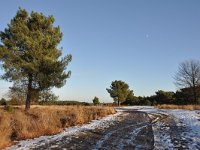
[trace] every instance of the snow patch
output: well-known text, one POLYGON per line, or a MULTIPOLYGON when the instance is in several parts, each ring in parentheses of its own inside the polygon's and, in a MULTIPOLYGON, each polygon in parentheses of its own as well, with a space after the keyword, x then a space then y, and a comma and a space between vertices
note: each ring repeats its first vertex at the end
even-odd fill
POLYGON ((200 111, 198 110, 192 110, 194 111, 186 110, 164 110, 175 117, 175 120, 177 124, 177 126, 187 129, 182 132, 181 136, 183 140, 187 140, 189 149, 200 149, 200 111))
MULTIPOLYGON (((189 149, 195 149, 193 150, 200 149, 200 110, 192 110, 194 111, 187 110, 183 110, 179 109, 175 110, 171 109, 158 109, 153 107, 149 107, 145 108, 145 107, 139 110, 140 111, 147 112, 150 118, 154 117, 153 116, 153 114, 159 115, 160 114, 167 115, 171 115, 174 119, 176 123, 177 126, 182 129, 181 137, 180 141, 187 141, 187 143, 185 143, 189 149)), ((151 122, 153 123, 152 126, 154 133, 154 142, 155 149, 173 149, 174 146, 172 142, 171 143, 171 138, 169 134, 169 129, 160 122, 159 121, 159 117, 157 117, 151 122), (161 129, 165 129, 163 130, 167 132, 161 132, 161 129)), ((186 145, 182 145, 182 148, 186 147, 184 146, 186 145)))

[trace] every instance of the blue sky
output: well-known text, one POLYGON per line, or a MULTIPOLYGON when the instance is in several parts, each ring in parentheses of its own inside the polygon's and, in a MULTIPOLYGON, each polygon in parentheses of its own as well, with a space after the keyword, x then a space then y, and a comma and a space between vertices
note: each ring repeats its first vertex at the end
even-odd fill
MULTIPOLYGON (((173 78, 180 62, 189 59, 200 59, 200 0, 105 0, 53 0, 49 1, 33 0, 7 0, 1 2, 0 9, 0 30, 2 31, 14 16, 19 7, 26 8, 29 12, 34 11, 41 12, 47 15, 53 15, 56 20, 55 25, 59 25, 64 35, 63 39, 59 46, 64 48, 63 53, 65 55, 71 52, 73 59, 68 68, 72 71, 72 75, 63 88, 59 89, 54 89, 55 93, 62 99, 86 101, 90 102, 94 96, 98 96, 102 102, 113 102, 106 90, 110 85, 113 80, 122 80, 128 83, 134 91, 135 95, 146 96, 154 94, 155 91, 160 89, 165 90, 176 91, 173 78)), ((11 84, 4 81, 0 81, 0 96, 4 95, 11 84)), ((1 75, 4 72, 0 71, 1 75)))

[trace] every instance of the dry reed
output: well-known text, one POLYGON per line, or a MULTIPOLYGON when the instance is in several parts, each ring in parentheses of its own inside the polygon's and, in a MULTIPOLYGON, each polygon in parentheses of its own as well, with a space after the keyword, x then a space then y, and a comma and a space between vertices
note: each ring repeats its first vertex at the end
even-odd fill
POLYGON ((13 112, 9 112, 0 107, 0 149, 13 143, 13 141, 18 140, 37 137, 43 135, 50 135, 55 134, 61 132, 63 128, 71 126, 78 125, 90 122, 92 120, 100 118, 110 114, 116 113, 115 112, 114 108, 110 107, 90 106, 33 106, 29 112, 25 113, 22 107, 15 107, 13 112))
POLYGON ((161 105, 156 106, 160 109, 179 109, 194 110, 199 110, 200 109, 200 105, 172 105, 165 104, 161 105))

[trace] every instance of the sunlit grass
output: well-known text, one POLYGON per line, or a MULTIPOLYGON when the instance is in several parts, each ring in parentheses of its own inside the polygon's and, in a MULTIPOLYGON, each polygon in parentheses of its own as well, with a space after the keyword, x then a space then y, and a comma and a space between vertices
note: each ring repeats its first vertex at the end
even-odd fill
POLYGON ((64 127, 67 127, 71 126, 78 125, 90 122, 92 120, 100 118, 106 116, 106 115, 115 113, 115 109, 111 107, 89 106, 32 106, 29 112, 27 113, 24 112, 24 106, 19 106, 15 107, 13 112, 7 112, 2 106, 0 109, 0 149, 10 144, 15 140, 19 140, 24 139, 37 137, 43 135, 49 135, 58 133, 62 131, 64 127))
POLYGON ((174 105, 165 104, 161 105, 156 106, 160 109, 179 109, 194 110, 199 110, 200 109, 200 105, 174 105))

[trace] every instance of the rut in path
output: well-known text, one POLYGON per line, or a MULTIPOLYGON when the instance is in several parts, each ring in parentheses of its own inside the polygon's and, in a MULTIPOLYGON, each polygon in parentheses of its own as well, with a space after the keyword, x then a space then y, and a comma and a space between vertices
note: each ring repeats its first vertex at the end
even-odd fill
POLYGON ((80 133, 69 138, 67 136, 62 138, 62 140, 56 141, 51 142, 44 145, 43 146, 35 147, 35 149, 58 149, 77 150, 81 150, 85 149, 90 150, 102 150, 100 149, 107 150, 122 150, 127 149, 125 150, 132 149, 153 149, 154 143, 154 138, 151 124, 151 120, 147 114, 142 112, 130 111, 128 111, 119 116, 118 117, 117 121, 115 121, 113 125, 112 125, 108 128, 104 129, 98 128, 94 130, 88 130, 80 133))

